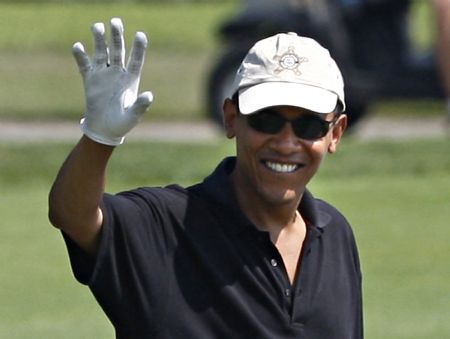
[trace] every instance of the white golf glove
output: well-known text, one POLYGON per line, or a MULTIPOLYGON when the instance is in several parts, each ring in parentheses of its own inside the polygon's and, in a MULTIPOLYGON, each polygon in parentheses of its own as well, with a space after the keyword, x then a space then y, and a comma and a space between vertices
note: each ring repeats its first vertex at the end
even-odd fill
POLYGON ((105 28, 103 23, 95 23, 92 28, 95 52, 92 59, 88 57, 82 44, 78 42, 73 45, 73 53, 83 79, 86 101, 86 110, 85 115, 81 122, 81 129, 86 136, 99 143, 114 146, 121 144, 124 140, 125 136, 140 120, 143 114, 154 100, 151 92, 144 92, 138 96, 138 89, 147 43, 146 34, 137 31, 134 41, 132 50, 126 68, 124 64, 125 52, 123 33, 124 29, 121 19, 114 17, 111 21, 111 43, 109 52, 104 38, 105 28))

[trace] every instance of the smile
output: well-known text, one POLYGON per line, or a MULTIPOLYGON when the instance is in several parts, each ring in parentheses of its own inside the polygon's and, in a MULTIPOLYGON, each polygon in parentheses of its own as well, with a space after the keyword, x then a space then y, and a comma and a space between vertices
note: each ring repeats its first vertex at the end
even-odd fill
POLYGON ((298 165, 290 164, 274 163, 276 162, 265 161, 264 163, 266 167, 275 172, 282 173, 291 173, 295 171, 301 166, 298 165))

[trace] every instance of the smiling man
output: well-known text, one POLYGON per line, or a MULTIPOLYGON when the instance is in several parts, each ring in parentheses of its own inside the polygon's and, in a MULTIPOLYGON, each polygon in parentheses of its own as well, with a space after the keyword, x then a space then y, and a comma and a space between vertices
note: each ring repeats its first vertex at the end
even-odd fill
POLYGON ((115 328, 117 338, 205 339, 218 338, 257 338, 358 339, 363 337, 362 318, 361 275, 358 254, 352 231, 344 217, 328 203, 313 197, 306 187, 317 171, 326 154, 335 152, 346 127, 347 122, 341 73, 326 49, 313 40, 291 33, 281 34, 259 41, 249 52, 237 73, 233 88, 233 96, 224 101, 224 120, 227 137, 236 140, 236 155, 225 159, 203 182, 186 188, 175 185, 160 188, 145 187, 112 195, 105 192, 106 165, 115 147, 123 142, 125 134, 135 126, 152 101, 151 92, 137 93, 147 40, 143 33, 137 33, 128 65, 124 64, 123 26, 118 18, 111 21, 112 43, 108 50, 104 37, 104 26, 100 23, 93 26, 95 53, 91 60, 80 43, 74 44, 74 54, 84 81, 86 96, 86 111, 81 126, 84 134, 61 168, 50 193, 49 217, 53 224, 62 230, 76 278, 89 287, 115 328))

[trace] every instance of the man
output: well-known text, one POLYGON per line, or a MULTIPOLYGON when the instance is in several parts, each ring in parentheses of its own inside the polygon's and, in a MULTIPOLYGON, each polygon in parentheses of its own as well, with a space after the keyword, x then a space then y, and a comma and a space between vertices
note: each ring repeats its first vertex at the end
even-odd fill
POLYGON ((51 190, 49 216, 52 223, 63 231, 75 275, 80 282, 88 285, 114 326, 118 338, 220 338, 271 339, 275 338, 342 339, 362 338, 361 275, 357 250, 352 232, 344 217, 326 202, 314 198, 306 188, 327 153, 335 152, 346 126, 343 82, 339 69, 327 51, 313 40, 290 33, 277 35, 261 41, 252 48, 240 67, 234 83, 235 95, 224 102, 224 119, 227 137, 236 139, 236 157, 228 157, 202 183, 186 188, 174 185, 163 188, 140 188, 114 195, 104 193, 106 165, 115 147, 123 142, 124 135, 135 125, 153 99, 149 92, 136 96, 146 43, 145 34, 137 33, 128 65, 124 67, 123 26, 118 18, 111 21, 112 42, 109 53, 104 38, 104 25, 93 25, 95 52, 90 60, 80 43, 74 44, 74 54, 83 77, 86 94, 86 113, 81 125, 84 135, 63 165, 51 190))

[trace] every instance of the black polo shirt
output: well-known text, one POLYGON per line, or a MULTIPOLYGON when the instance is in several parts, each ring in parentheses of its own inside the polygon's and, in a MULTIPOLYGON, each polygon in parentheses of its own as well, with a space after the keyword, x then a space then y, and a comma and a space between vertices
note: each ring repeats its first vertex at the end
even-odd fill
POLYGON ((263 339, 286 338, 328 339, 362 339, 361 276, 358 255, 353 234, 346 220, 333 207, 305 192, 298 210, 307 221, 307 232, 299 274, 295 284, 291 286, 279 252, 271 242, 268 234, 257 230, 241 212, 234 197, 229 175, 234 165, 234 158, 228 158, 202 183, 185 189, 178 186, 162 188, 142 188, 114 195, 105 195, 103 204, 104 220, 99 251, 95 261, 84 255, 70 240, 66 238, 74 273, 79 281, 89 286, 101 306, 115 327, 117 338, 206 339, 263 339))

